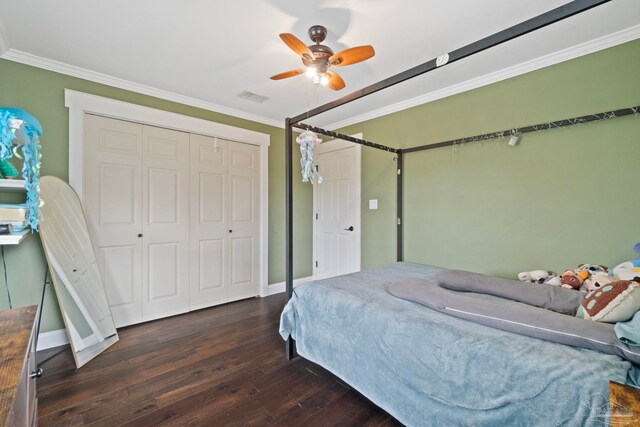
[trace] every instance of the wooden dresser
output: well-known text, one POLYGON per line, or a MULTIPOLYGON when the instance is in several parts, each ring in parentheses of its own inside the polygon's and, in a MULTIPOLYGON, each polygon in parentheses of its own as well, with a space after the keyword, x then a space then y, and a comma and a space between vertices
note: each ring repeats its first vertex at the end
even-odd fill
POLYGON ((37 310, 37 305, 10 310, 0 311, 0 426, 37 426, 37 413, 36 382, 34 377, 35 371, 35 322, 37 310))

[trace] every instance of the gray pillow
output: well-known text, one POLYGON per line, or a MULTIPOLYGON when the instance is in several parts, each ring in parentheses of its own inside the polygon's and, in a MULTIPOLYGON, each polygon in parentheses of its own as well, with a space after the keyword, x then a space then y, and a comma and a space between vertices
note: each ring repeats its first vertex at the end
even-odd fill
POLYGON ((479 293, 491 295, 516 301, 557 312, 574 316, 585 297, 585 293, 564 288, 540 284, 533 284, 512 280, 492 277, 476 273, 457 270, 445 270, 438 272, 433 279, 445 288, 458 291, 479 293))

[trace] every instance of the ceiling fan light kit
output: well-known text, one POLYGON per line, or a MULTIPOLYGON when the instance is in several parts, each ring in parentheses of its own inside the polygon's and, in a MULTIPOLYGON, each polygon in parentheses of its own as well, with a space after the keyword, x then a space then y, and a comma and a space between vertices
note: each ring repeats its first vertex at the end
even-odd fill
POLYGON ((333 49, 320 43, 326 39, 327 30, 324 26, 314 25, 308 29, 309 38, 316 44, 307 46, 293 34, 285 33, 280 34, 280 38, 300 57, 305 68, 289 71, 272 76, 271 80, 278 80, 295 76, 304 73, 313 79, 314 84, 326 85, 334 90, 340 90, 346 86, 344 80, 336 73, 329 70, 330 67, 345 66, 364 61, 374 56, 375 52, 372 46, 368 45, 351 48, 334 54, 333 49))

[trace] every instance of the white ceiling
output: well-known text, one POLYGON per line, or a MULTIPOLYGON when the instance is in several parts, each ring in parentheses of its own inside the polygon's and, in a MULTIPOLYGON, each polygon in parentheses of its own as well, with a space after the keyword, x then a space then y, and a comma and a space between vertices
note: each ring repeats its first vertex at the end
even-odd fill
MULTIPOLYGON (((63 71, 212 109, 282 126, 285 117, 293 116, 451 51, 568 2, 564 0, 404 0, 329 0, 312 2, 297 0, 239 0, 231 1, 197 0, 22 0, 18 1, 0 0, 0 51, 7 58, 63 71), (315 23, 327 26, 329 33, 325 43, 337 51, 362 44, 373 44, 377 56, 365 62, 337 69, 347 83, 345 90, 335 92, 325 87, 315 87, 305 75, 274 82, 268 76, 301 67, 299 59, 277 36, 288 31, 311 45, 306 30, 315 23), (261 104, 236 97, 244 90, 267 96, 269 100, 261 104)), ((587 12, 445 67, 310 120, 311 124, 325 126, 348 123, 503 78, 511 70, 511 75, 622 41, 640 37, 640 0, 614 0, 587 12)))

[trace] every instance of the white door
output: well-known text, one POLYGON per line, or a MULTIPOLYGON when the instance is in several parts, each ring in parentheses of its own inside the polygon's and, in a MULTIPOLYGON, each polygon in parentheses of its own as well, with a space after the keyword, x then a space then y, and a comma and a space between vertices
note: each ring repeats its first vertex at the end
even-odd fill
POLYGON ((190 137, 191 162, 190 167, 191 204, 190 220, 190 273, 190 309, 196 309, 227 301, 228 293, 228 227, 228 211, 227 196, 228 192, 227 167, 227 141, 193 134, 190 137))
POLYGON ((317 168, 324 181, 314 184, 314 250, 315 256, 314 273, 315 279, 320 279, 360 271, 360 146, 340 140, 324 142, 315 148, 315 156, 317 168))
POLYGON ((83 202, 94 249, 103 278, 108 299, 116 327, 142 322, 142 240, 139 235, 142 231, 142 125, 86 114, 85 118, 84 171, 84 188, 86 189, 83 202))
POLYGON ((197 135, 191 135, 191 230, 190 234, 191 264, 190 308, 195 309, 209 306, 219 303, 259 295, 259 175, 259 147, 197 135))
POLYGON ((142 277, 143 301, 143 321, 164 317, 189 311, 189 134, 172 130, 148 126, 143 126, 143 204, 143 273, 142 277))
POLYGON ((230 301, 259 295, 260 252, 259 248, 260 232, 260 196, 259 192, 260 162, 260 148, 254 145, 229 142, 227 153, 228 175, 229 261, 229 286, 228 297, 230 301))
POLYGON ((214 149, 214 138, 95 116, 87 115, 85 119, 85 201, 89 225, 116 325, 120 327, 259 294, 260 260, 260 150, 258 146, 227 141, 220 139, 214 149))

